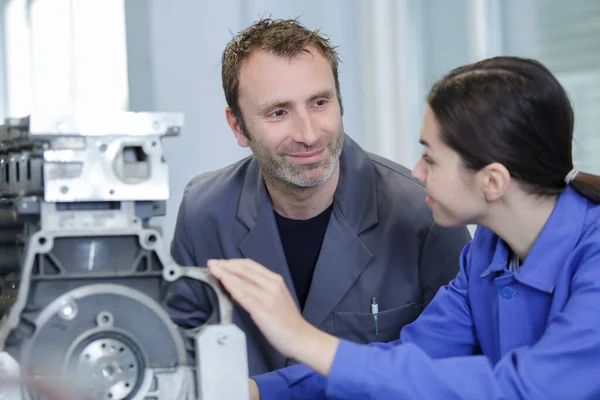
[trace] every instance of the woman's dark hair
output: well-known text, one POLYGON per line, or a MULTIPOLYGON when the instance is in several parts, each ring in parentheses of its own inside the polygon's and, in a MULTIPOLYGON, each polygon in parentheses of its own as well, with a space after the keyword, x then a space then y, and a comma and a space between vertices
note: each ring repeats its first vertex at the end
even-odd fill
MULTIPOLYGON (((534 60, 514 57, 496 57, 454 69, 433 86, 428 96, 428 104, 438 120, 442 140, 460 155, 467 168, 477 171, 494 161, 503 164, 514 178, 524 183, 531 192, 540 195, 551 195, 561 193, 567 185, 565 178, 573 168, 572 147, 574 120, 572 107, 563 87, 546 67, 534 60)), ((580 172, 570 184, 574 190, 594 203, 600 203, 600 176, 580 172)))

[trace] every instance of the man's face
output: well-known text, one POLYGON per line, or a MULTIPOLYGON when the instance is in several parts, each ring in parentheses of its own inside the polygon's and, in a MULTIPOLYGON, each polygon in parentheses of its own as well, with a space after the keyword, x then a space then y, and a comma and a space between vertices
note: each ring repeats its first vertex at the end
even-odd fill
POLYGON ((262 51, 255 51, 246 59, 240 71, 239 82, 239 104, 245 124, 247 137, 241 131, 234 129, 239 144, 244 147, 249 146, 253 152, 264 174, 296 187, 315 187, 327 181, 336 168, 343 144, 343 130, 340 106, 336 93, 335 83, 329 62, 314 49, 310 48, 310 53, 304 51, 292 59, 281 57, 262 51))

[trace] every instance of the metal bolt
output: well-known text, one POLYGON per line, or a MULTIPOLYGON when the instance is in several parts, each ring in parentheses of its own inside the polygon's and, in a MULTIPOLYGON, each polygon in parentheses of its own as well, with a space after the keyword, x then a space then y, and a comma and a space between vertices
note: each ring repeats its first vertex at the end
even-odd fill
POLYGON ((97 325, 101 326, 112 325, 114 320, 114 319, 113 315, 109 312, 107 311, 103 311, 97 315, 96 320, 97 325))
POLYGON ((66 305, 61 311, 63 315, 67 317, 72 315, 74 311, 72 306, 70 305, 66 305))
POLYGON ((76 315, 77 314, 77 310, 76 305, 70 302, 68 303, 67 303, 59 310, 59 314, 62 319, 69 320, 73 319, 76 315))
POLYGON ((226 345, 228 341, 228 337, 226 334, 220 333, 217 336, 217 343, 220 345, 226 345))

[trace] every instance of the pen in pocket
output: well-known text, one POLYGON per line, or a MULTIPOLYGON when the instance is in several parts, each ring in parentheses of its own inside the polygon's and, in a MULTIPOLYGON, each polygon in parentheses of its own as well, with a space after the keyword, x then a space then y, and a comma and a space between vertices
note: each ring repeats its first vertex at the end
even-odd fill
POLYGON ((376 297, 372 297, 371 300, 371 313, 373 316, 375 328, 375 333, 377 337, 378 334, 378 306, 377 302, 376 297))

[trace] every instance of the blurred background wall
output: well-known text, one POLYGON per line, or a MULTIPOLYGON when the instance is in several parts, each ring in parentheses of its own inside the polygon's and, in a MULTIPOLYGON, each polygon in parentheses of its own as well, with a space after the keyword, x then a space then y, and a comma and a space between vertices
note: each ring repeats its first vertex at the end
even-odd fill
POLYGON ((170 241, 184 185, 195 175, 222 167, 247 155, 248 151, 238 147, 224 117, 225 102, 220 80, 220 59, 223 48, 233 35, 262 16, 277 18, 297 18, 310 29, 321 29, 338 48, 341 57, 340 80, 345 109, 344 124, 346 132, 367 149, 411 167, 422 151, 417 141, 427 92, 431 84, 452 68, 490 56, 505 54, 537 58, 548 66, 564 84, 574 105, 576 118, 575 163, 581 170, 600 173, 600 1, 588 0, 282 0, 0 0, 0 117, 26 115, 32 112, 51 113, 70 113, 80 111, 177 111, 185 113, 186 122, 181 137, 164 139, 166 155, 170 167, 171 197, 167 205, 168 216, 161 221, 166 237, 170 241))

